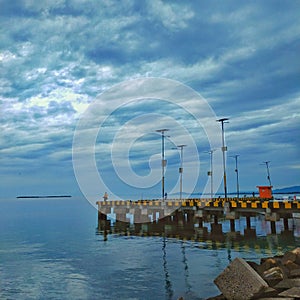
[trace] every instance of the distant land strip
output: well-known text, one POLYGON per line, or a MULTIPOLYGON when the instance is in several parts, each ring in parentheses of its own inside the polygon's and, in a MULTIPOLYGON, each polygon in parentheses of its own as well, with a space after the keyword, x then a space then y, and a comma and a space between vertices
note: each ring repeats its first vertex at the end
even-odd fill
POLYGON ((24 198, 22 199, 27 198, 25 199, 31 198, 35 198, 33 199, 40 198, 69 198, 73 196, 69 195, 44 195, 46 196, 38 195, 30 195, 28 196, 18 196, 15 198, 24 198))

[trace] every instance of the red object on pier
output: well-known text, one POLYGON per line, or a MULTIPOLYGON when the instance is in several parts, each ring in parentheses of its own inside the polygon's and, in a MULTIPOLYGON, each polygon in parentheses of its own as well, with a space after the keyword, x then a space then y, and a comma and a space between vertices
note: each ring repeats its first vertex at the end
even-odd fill
POLYGON ((273 198, 272 193, 272 187, 274 186, 257 186, 257 187, 259 190, 259 196, 260 198, 271 199, 273 198))

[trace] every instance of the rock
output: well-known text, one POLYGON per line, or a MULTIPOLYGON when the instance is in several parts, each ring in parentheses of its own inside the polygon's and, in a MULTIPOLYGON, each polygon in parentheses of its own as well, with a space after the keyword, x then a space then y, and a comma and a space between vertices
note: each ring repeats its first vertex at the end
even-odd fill
POLYGON ((274 267, 272 268, 271 268, 267 270, 263 273, 263 278, 266 279, 270 278, 274 279, 278 279, 282 280, 284 276, 283 272, 280 267, 274 267))
POLYGON ((280 293, 279 296, 290 297, 300 298, 300 287, 295 287, 291 288, 285 291, 280 293))
POLYGON ((296 269, 294 269, 290 271, 290 276, 291 278, 298 277, 300 278, 300 268, 296 269))
MULTIPOLYGON (((277 256, 273 256, 272 259, 274 259, 277 263, 277 261, 281 261, 281 260, 283 257, 283 255, 275 255, 277 256)), ((260 263, 260 265, 264 264, 265 261, 271 258, 269 257, 265 257, 267 258, 261 258, 260 263)))
POLYGON ((240 258, 235 258, 230 264, 214 281, 217 286, 225 297, 227 300, 240 299, 247 300, 264 291, 268 288, 268 285, 254 269, 244 260, 240 258))
POLYGON ((295 300, 294 296, 293 298, 287 297, 289 298, 285 297, 270 297, 272 298, 268 297, 264 298, 263 296, 263 298, 259 298, 256 300, 295 300))
POLYGON ((300 278, 288 278, 290 279, 285 279, 281 281, 276 285, 273 287, 276 289, 289 289, 293 287, 300 287, 300 278))
POLYGON ((273 287, 277 284, 282 280, 284 279, 285 275, 280 267, 274 267, 267 270, 263 273, 262 278, 267 282, 269 286, 273 287))
POLYGON ((277 261, 273 258, 267 258, 261 265, 261 269, 262 267, 263 271, 265 271, 271 268, 278 266, 278 265, 277 261))
POLYGON ((278 295, 278 291, 275 289, 270 287, 268 288, 262 292, 258 294, 254 295, 253 299, 258 299, 260 300, 262 298, 266 298, 270 299, 271 296, 272 298, 272 299, 278 295))
POLYGON ((291 251, 287 251, 284 255, 282 259, 282 263, 284 264, 288 261, 290 260, 291 261, 299 265, 300 265, 300 247, 298 247, 291 251))
POLYGON ((300 247, 299 247, 291 251, 287 251, 284 255, 265 258, 262 258, 259 264, 249 261, 244 261, 243 259, 237 258, 214 280, 214 282, 223 294, 208 299, 213 300, 234 300, 245 300, 250 299, 265 300, 269 299, 270 300, 282 299, 291 300, 300 299, 300 247))
POLYGON ((225 296, 222 294, 212 297, 205 299, 208 300, 226 300, 225 296))
POLYGON ((300 266, 299 265, 295 263, 290 260, 288 260, 284 263, 284 267, 285 265, 289 270, 290 271, 296 269, 300 269, 300 266))
POLYGON ((261 267, 263 266, 251 261, 247 261, 248 265, 249 264, 262 278, 263 276, 264 271, 266 271, 264 267, 261 267))

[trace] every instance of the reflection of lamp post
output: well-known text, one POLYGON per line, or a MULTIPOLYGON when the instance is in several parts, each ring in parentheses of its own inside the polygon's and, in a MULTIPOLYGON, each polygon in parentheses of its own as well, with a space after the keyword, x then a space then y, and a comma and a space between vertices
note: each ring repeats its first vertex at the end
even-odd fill
POLYGON ((182 199, 182 187, 183 171, 183 147, 185 147, 188 145, 178 145, 177 148, 179 148, 181 152, 180 157, 180 166, 179 170, 180 176, 180 199, 182 199))
POLYGON ((235 159, 235 168, 236 166, 235 170, 236 174, 237 190, 237 198, 239 198, 239 183, 238 168, 238 161, 237 159, 239 155, 235 155, 230 157, 236 158, 235 159))
POLYGON ((266 164, 267 172, 267 178, 269 182, 269 186, 271 187, 272 186, 271 181, 270 175, 269 166, 270 161, 266 161, 262 163, 266 164))
POLYGON ((227 118, 223 118, 216 121, 221 122, 222 134, 222 144, 223 162, 223 169, 224 173, 223 177, 224 183, 224 187, 225 199, 227 199, 227 190, 226 173, 226 169, 225 154, 226 150, 227 152, 227 147, 225 145, 224 128, 224 123, 229 123, 225 121, 228 121, 229 119, 227 118))
POLYGON ((160 132, 162 137, 162 199, 164 199, 165 193, 165 175, 164 177, 166 163, 167 161, 165 159, 165 149, 164 140, 166 136, 163 134, 167 131, 169 131, 169 129, 159 129, 161 130, 156 130, 156 132, 160 132))
POLYGON ((205 152, 210 154, 210 171, 208 171, 208 176, 212 177, 210 178, 211 192, 210 191, 211 195, 211 200, 213 197, 213 152, 217 149, 212 149, 209 151, 207 151, 205 152))

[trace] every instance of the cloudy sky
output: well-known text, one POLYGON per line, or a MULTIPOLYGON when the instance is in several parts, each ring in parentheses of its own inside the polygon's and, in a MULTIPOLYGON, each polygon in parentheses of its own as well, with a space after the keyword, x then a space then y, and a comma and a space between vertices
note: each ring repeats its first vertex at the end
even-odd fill
MULTIPOLYGON (((201 101, 207 103, 217 118, 226 117, 230 119, 225 125, 227 156, 228 192, 235 192, 235 160, 229 156, 238 154, 240 189, 246 191, 256 191, 256 185, 268 185, 265 161, 270 161, 271 182, 275 188, 300 185, 300 65, 299 61, 300 37, 300 1, 294 1, 153 1, 27 0, 0 0, 0 114, 1 118, 0 149, 1 196, 12 197, 31 194, 80 194, 80 184, 74 173, 72 158, 73 139, 79 120, 91 118, 84 126, 101 129, 95 139, 95 162, 108 190, 122 198, 159 197, 161 193, 160 177, 161 173, 161 136, 154 130, 164 128, 171 128, 165 140, 165 153, 168 160, 166 174, 166 191, 178 192, 178 170, 181 153, 173 149, 177 144, 188 144, 184 149, 184 182, 187 186, 197 174, 195 192, 201 192, 208 182, 207 171, 211 168, 208 151, 213 146, 194 114, 201 110, 201 101), (139 99, 130 103, 120 100, 114 110, 109 111, 114 101, 102 95, 119 85, 118 92, 128 85, 123 83, 146 78, 163 78, 179 83, 201 95, 203 101, 185 99, 180 104, 159 99, 139 99), (128 161, 131 169, 137 176, 137 182, 128 181, 118 174, 128 161), (100 119, 86 113, 95 103, 99 104, 94 112, 100 119), (150 182, 150 172, 155 180, 150 182)), ((92 192, 102 195, 105 189, 99 185, 92 192)), ((214 153, 217 160, 221 153, 219 147, 214 153)), ((215 176, 223 171, 216 165, 215 176)), ((216 189, 223 186, 217 183, 216 189)))

